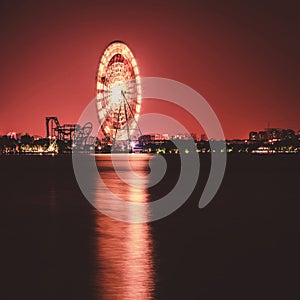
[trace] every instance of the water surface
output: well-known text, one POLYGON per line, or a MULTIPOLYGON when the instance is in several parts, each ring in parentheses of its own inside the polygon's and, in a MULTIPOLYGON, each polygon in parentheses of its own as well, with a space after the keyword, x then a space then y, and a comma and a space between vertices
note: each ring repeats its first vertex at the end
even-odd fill
MULTIPOLYGON (((1 299, 269 299, 274 298, 293 299, 298 292, 299 250, 299 178, 300 162, 298 156, 265 157, 243 156, 230 156, 224 181, 214 200, 203 210, 196 208, 203 189, 209 168, 209 158, 203 157, 201 161, 202 172, 197 187, 185 205, 167 218, 152 223, 138 224, 129 224, 114 220, 99 212, 83 197, 73 173, 71 158, 67 156, 48 157, 24 156, 0 156, 1 199, 0 203, 1 237, 1 299)), ((140 190, 123 184, 112 170, 107 156, 96 157, 100 172, 112 190, 129 201, 150 202, 164 195, 177 182, 179 166, 177 157, 168 156, 168 174, 157 186, 140 190)), ((138 156, 132 162, 138 174, 147 175, 150 171, 147 157, 138 156)), ((100 186, 94 190, 95 196, 103 199, 108 210, 110 203, 100 186)), ((148 213, 146 208, 142 213, 148 213)), ((128 214, 133 212, 123 211, 128 214)))

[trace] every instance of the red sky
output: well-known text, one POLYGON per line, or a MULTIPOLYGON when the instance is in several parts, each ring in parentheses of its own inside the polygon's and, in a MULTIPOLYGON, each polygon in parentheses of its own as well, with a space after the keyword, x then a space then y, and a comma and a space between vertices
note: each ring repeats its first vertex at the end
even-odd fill
MULTIPOLYGON (((132 50, 138 62, 141 76, 157 76, 170 78, 185 83, 203 95, 217 114, 222 124, 226 138, 246 138, 250 130, 260 130, 266 127, 269 120, 271 127, 285 127, 300 130, 299 46, 300 14, 296 1, 246 1, 47 1, 14 1, 4 0, 0 5, 1 68, 0 111, 0 135, 10 131, 27 132, 45 136, 45 115, 57 115, 62 123, 75 123, 84 107, 94 96, 95 73, 99 57, 107 44, 116 39, 125 41, 132 50)), ((142 108, 143 112, 155 110, 146 103, 142 108)))

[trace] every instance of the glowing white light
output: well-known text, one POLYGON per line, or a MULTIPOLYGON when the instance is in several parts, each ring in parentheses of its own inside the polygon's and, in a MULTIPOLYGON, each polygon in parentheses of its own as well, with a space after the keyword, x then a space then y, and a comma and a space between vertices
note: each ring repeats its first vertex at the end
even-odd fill
POLYGON ((120 84, 116 84, 116 85, 112 87, 111 102, 115 104, 119 104, 121 100, 122 94, 122 86, 120 84))
POLYGON ((139 84, 137 87, 137 90, 138 94, 141 94, 141 88, 139 84))
POLYGON ((136 82, 139 86, 141 84, 141 80, 139 75, 137 76, 136 77, 136 82))
POLYGON ((140 112, 140 104, 137 104, 136 106, 136 110, 139 114, 140 112))
POLYGON ((100 112, 99 110, 99 116, 101 120, 104 118, 104 113, 102 109, 100 112))

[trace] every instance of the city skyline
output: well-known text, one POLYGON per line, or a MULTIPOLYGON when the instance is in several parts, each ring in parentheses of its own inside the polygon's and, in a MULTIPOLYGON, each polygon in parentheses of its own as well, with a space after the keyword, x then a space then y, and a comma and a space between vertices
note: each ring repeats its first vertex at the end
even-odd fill
MULTIPOLYGON (((65 122, 76 123, 83 108, 94 96, 96 67, 99 56, 109 42, 115 39, 121 39, 127 42, 137 59, 142 77, 153 76, 170 78, 186 84, 204 96, 219 118, 227 139, 246 138, 251 130, 258 131, 266 127, 269 121, 272 127, 300 129, 298 114, 300 110, 297 74, 299 67, 297 36, 300 28, 295 7, 292 2, 282 5, 275 3, 269 4, 259 1, 252 1, 250 5, 233 1, 225 3, 212 2, 206 3, 190 2, 186 3, 174 2, 171 5, 165 2, 141 3, 134 1, 119 4, 99 3, 93 1, 74 3, 70 6, 68 1, 49 3, 32 2, 17 3, 1 2, 1 28, 0 35, 3 42, 1 49, 1 76, 3 80, 1 92, 0 131, 1 136, 11 131, 27 132, 44 136, 44 116, 55 115, 65 122), (115 7, 113 16, 109 13, 98 16, 97 11, 102 10, 108 12, 115 7), (156 35, 157 30, 162 34, 156 35), (110 23, 112 17, 114 22, 110 23)), ((171 112, 179 121, 184 120, 189 132, 201 132, 200 126, 192 119, 188 119, 181 109, 158 104, 156 98, 143 102, 141 114, 152 112, 164 113, 171 112)))
MULTIPOLYGON (((295 130, 291 128, 265 127, 267 128, 262 128, 256 131, 252 130, 248 132, 247 137, 239 138, 225 139, 231 141, 256 141, 269 141, 271 142, 283 140, 291 140, 296 139, 300 140, 300 130, 295 130)), ((157 140, 188 139, 191 137, 195 140, 199 141, 202 140, 208 140, 207 136, 205 132, 190 132, 186 133, 179 131, 172 133, 167 132, 151 131, 143 131, 139 138, 146 136, 151 136, 151 140, 157 140)), ((56 119, 59 123, 57 117, 46 117, 46 125, 45 130, 46 134, 42 135, 31 133, 24 131, 25 132, 12 131, 5 134, 0 133, 0 137, 4 137, 6 136, 13 139, 18 140, 23 136, 29 136, 35 139, 60 139, 64 141, 65 137, 61 137, 61 138, 49 135, 48 119, 56 119)), ((79 124, 60 124, 59 126, 75 127, 79 124)), ((105 137, 98 135, 99 139, 105 139, 105 137)), ((54 131, 58 129, 54 129, 54 131)))
MULTIPOLYGON (((276 129, 280 131, 283 130, 293 130, 297 136, 298 134, 299 136, 300 128, 274 127, 267 127, 252 129, 243 136, 236 137, 232 136, 231 138, 224 137, 228 140, 232 140, 237 139, 245 140, 250 139, 249 134, 254 133, 260 134, 259 133, 268 131, 268 129, 276 129)), ((37 134, 37 132, 32 132, 28 130, 21 131, 17 130, 11 130, 7 132, 0 132, 0 136, 9 136, 14 135, 19 136, 27 134, 31 136, 35 136, 41 138, 47 137, 46 130, 45 126, 43 130, 39 129, 38 132, 42 134, 37 134)), ((146 135, 149 134, 157 134, 164 135, 166 134, 171 137, 182 134, 185 130, 180 131, 180 126, 178 131, 176 127, 171 129, 171 131, 165 130, 158 130, 161 129, 160 124, 156 124, 157 129, 156 131, 150 130, 146 131, 142 130, 142 133, 146 135)), ((195 126, 194 128, 199 130, 197 131, 189 131, 190 135, 195 135, 199 138, 207 134, 201 129, 201 126, 195 126)), ((147 128, 147 125, 142 125, 141 127, 142 129, 147 128)), ((164 126, 164 129, 166 129, 167 122, 164 126)), ((270 125, 269 121, 266 125, 270 125)), ((194 122, 192 119, 190 123, 194 122)), ((67 124, 69 122, 63 122, 67 124)))

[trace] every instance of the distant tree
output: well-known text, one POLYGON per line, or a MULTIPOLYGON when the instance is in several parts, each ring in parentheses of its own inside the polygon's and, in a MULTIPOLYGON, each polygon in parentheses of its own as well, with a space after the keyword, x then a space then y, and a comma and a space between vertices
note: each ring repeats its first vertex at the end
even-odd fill
POLYGON ((32 137, 28 134, 24 134, 26 135, 21 136, 20 140, 22 145, 28 145, 32 144, 34 140, 33 137, 32 137))
POLYGON ((15 151, 17 149, 18 145, 17 141, 13 138, 11 138, 7 136, 2 136, 0 139, 0 148, 1 152, 6 152, 15 151))

